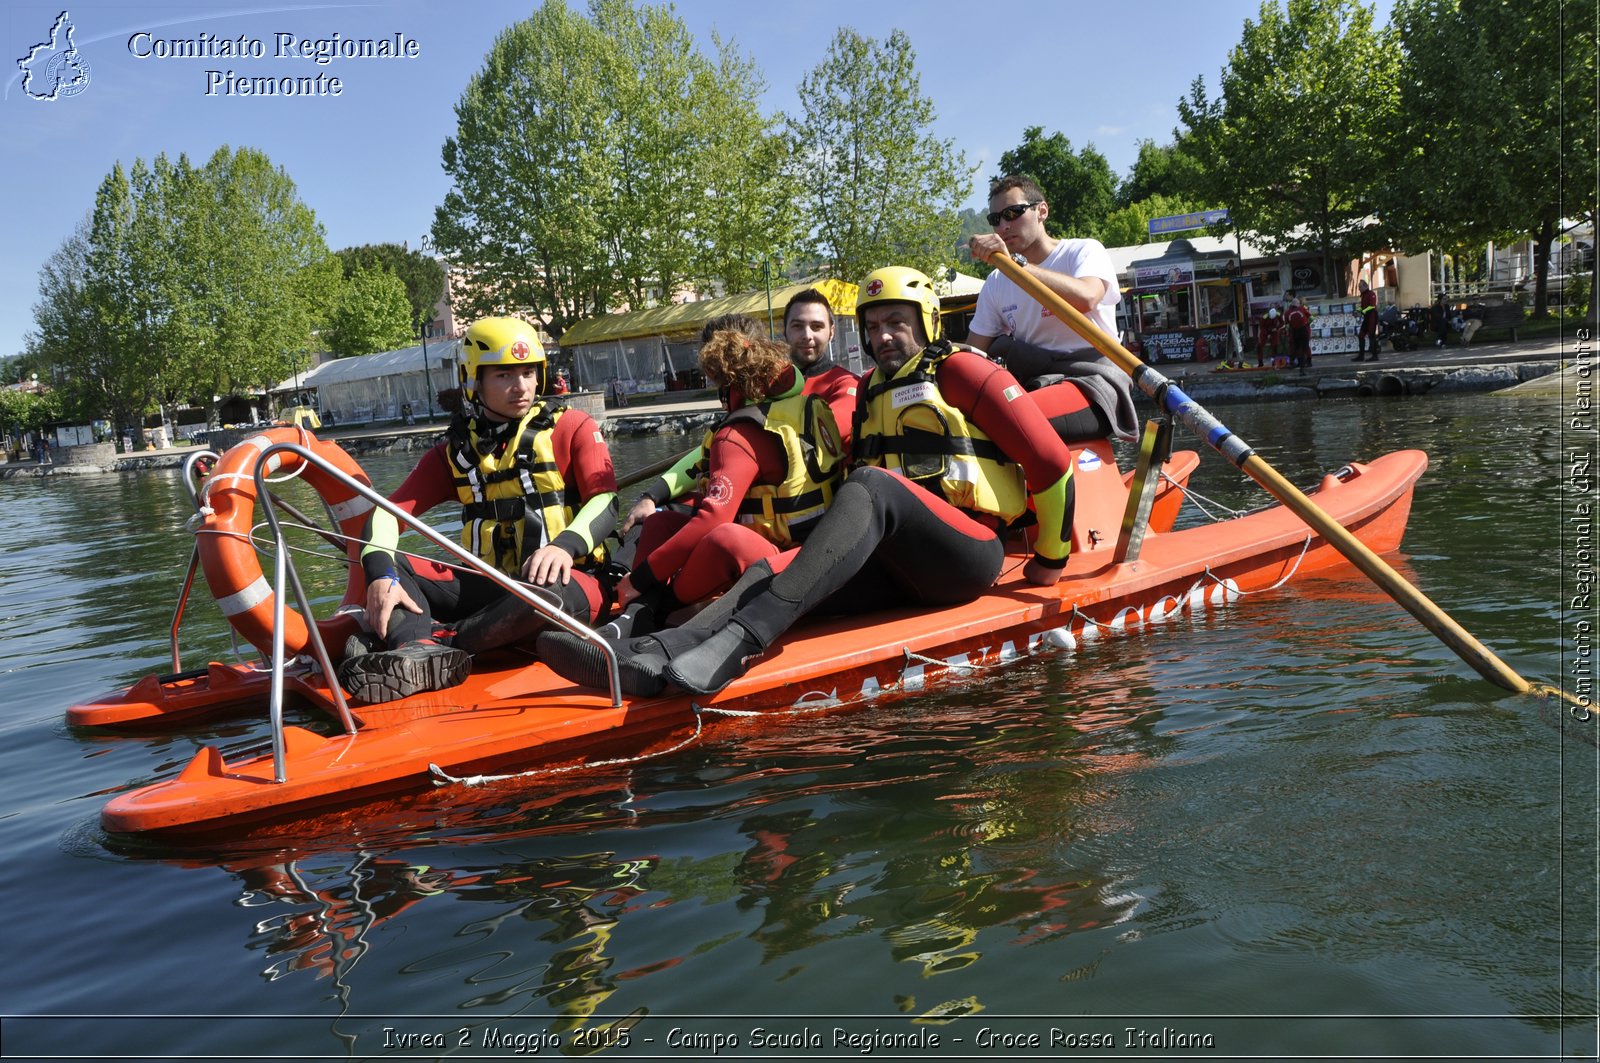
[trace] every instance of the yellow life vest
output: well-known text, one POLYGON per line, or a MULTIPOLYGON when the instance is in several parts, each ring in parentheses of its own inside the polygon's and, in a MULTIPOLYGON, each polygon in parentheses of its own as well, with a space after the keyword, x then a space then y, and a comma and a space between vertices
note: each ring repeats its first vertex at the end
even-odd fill
MULTIPOLYGON (((778 484, 755 484, 739 505, 737 519, 783 550, 799 544, 810 530, 810 524, 826 510, 844 476, 844 446, 829 405, 820 397, 802 393, 803 379, 798 379, 790 393, 762 403, 740 407, 706 434, 702 451, 708 454, 715 431, 737 420, 748 420, 777 436, 784 449, 787 466, 784 480, 778 484)), ((708 470, 701 468, 703 490, 708 470)))
POLYGON ((456 491, 463 504, 461 540, 463 547, 507 575, 517 576, 523 560, 566 528, 573 517, 565 483, 553 452, 554 427, 567 408, 559 403, 537 403, 512 430, 503 448, 481 438, 474 418, 453 424, 446 450, 456 491))
POLYGON ((960 410, 943 399, 937 384, 938 367, 955 349, 946 341, 937 341, 909 360, 887 381, 876 367, 864 383, 858 403, 852 443, 854 460, 862 464, 883 466, 940 495, 958 508, 996 516, 1008 523, 1026 513, 1028 493, 1023 469, 960 410))

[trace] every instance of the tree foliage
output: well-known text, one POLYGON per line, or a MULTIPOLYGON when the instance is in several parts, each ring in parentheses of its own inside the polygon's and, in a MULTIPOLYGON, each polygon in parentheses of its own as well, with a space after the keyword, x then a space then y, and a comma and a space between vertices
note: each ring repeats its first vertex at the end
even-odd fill
POLYGON ((391 273, 402 282, 408 303, 413 333, 419 334, 424 326, 433 319, 435 308, 444 294, 446 278, 444 268, 434 256, 394 243, 382 243, 345 248, 336 252, 342 266, 344 279, 349 282, 358 271, 378 269, 391 273))
POLYGON ((1186 150, 1181 141, 1160 147, 1151 139, 1140 140, 1138 155, 1127 177, 1117 189, 1116 207, 1123 208, 1155 196, 1161 196, 1170 201, 1197 203, 1201 201, 1204 173, 1203 165, 1186 150))
POLYGON ((1334 277, 1333 260, 1385 245, 1385 236, 1372 224, 1374 187, 1386 179, 1382 167, 1398 114, 1400 51, 1394 33, 1373 26, 1372 11, 1353 0, 1286 0, 1286 9, 1269 0, 1260 9, 1259 21, 1246 20, 1241 38, 1220 78, 1220 95, 1213 100, 1199 77, 1177 108, 1188 133, 1180 135, 1186 150, 1205 162, 1200 196, 1231 209, 1234 227, 1272 253, 1307 244, 1322 249, 1325 275, 1334 277))
MULTIPOLYGON (((1594 0, 1535 0, 1514 4, 1474 0, 1399 0, 1392 18, 1404 48, 1399 119, 1379 200, 1386 220, 1399 239, 1413 246, 1454 249, 1520 235, 1548 249, 1562 218, 1595 220, 1594 190, 1596 182, 1594 0)), ((1547 259, 1539 253, 1534 314, 1545 313, 1547 259)))
POLYGON ((671 8, 635 7, 631 0, 592 0, 587 16, 570 11, 561 0, 548 0, 529 17, 499 35, 456 106, 457 131, 443 147, 443 164, 453 184, 435 215, 432 240, 468 275, 453 309, 466 316, 515 311, 533 313, 558 335, 572 322, 623 303, 638 307, 685 287, 748 286, 756 253, 783 249, 792 215, 779 169, 784 155, 773 124, 756 106, 764 87, 753 66, 720 40, 715 62, 703 54, 671 8))
POLYGON ((191 330, 190 342, 181 352, 181 378, 170 382, 171 395, 200 398, 275 385, 287 375, 296 356, 315 347, 313 333, 325 322, 340 291, 340 266, 327 249, 324 233, 312 210, 299 199, 293 180, 258 150, 220 148, 199 174, 189 205, 202 216, 189 218, 182 235, 192 237, 187 268, 178 267, 192 286, 184 307, 191 330))
POLYGON ((405 284, 393 273, 381 268, 358 268, 347 280, 322 338, 327 349, 339 357, 358 356, 399 349, 410 345, 413 338, 413 306, 409 299, 405 284))
POLYGON ((17 389, 0 388, 0 441, 9 432, 15 430, 36 430, 51 422, 59 420, 63 415, 62 397, 57 390, 47 390, 36 393, 17 389))
POLYGON ((1074 153, 1070 140, 1058 131, 1045 137, 1042 126, 1026 128, 1020 145, 1003 153, 999 161, 1000 176, 1019 174, 1031 176, 1040 186, 1051 206, 1045 228, 1052 237, 1099 237, 1102 224, 1114 206, 1117 182, 1108 162, 1091 144, 1074 153))
POLYGON ((273 384, 286 373, 291 353, 306 350, 325 315, 338 279, 338 263, 329 256, 313 213, 299 201, 292 181, 259 151, 223 147, 201 168, 160 154, 150 165, 139 159, 126 171, 119 162, 100 184, 92 213, 40 269, 40 293, 27 343, 29 355, 59 371, 69 400, 86 417, 108 415, 121 428, 132 427, 156 404, 188 400, 209 405, 216 395, 273 384))
POLYGON ((881 43, 845 27, 838 31, 823 61, 804 77, 798 89, 800 113, 787 119, 801 214, 815 223, 809 235, 809 250, 827 263, 834 275, 853 282, 874 268, 889 264, 910 265, 932 272, 948 264, 959 225, 957 211, 975 173, 952 141, 938 139, 929 131, 936 116, 932 101, 922 94, 910 39, 898 29, 881 43))

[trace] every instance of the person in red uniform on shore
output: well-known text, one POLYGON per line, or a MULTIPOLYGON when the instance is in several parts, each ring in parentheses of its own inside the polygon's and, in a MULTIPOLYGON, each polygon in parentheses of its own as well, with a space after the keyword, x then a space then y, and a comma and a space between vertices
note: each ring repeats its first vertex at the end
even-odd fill
MULTIPOLYGON (((1070 549, 1072 509, 1071 463, 1068 449, 1013 375, 981 355, 940 338, 938 298, 928 277, 907 267, 889 267, 872 272, 861 284, 857 309, 863 340, 877 367, 863 380, 855 420, 851 474, 803 545, 776 575, 766 561, 751 567, 732 589, 686 624, 619 646, 630 667, 624 682, 633 693, 652 694, 671 684, 696 693, 714 693, 735 679, 794 623, 819 606, 839 613, 858 613, 896 605, 947 605, 972 600, 997 580, 1005 557, 1004 532, 1027 511, 1030 496, 1037 515, 1033 558, 1023 567, 1026 579, 1044 586, 1060 579, 1070 549)), ((590 673, 604 675, 602 660, 590 673)))
MULTIPOLYGON (((616 481, 610 455, 597 425, 585 412, 541 396, 546 389, 544 352, 532 327, 515 318, 488 318, 468 327, 460 349, 460 391, 440 393, 440 403, 454 413, 443 442, 427 451, 390 500, 406 514, 419 515, 451 500, 462 503, 462 547, 501 572, 545 590, 553 606, 592 624, 606 608, 607 596, 598 578, 579 565, 598 563, 600 545, 614 530, 617 512, 616 481)), ((399 550, 399 521, 377 509, 368 522, 362 562, 368 581, 366 613, 371 635, 351 637, 337 677, 359 702, 380 702, 459 684, 470 672, 470 655, 529 639, 545 622, 537 610, 481 573, 457 570, 399 550), (454 636, 440 636, 435 629, 438 622, 454 626, 454 636)))
POLYGON ((1359 283, 1359 307, 1360 321, 1358 333, 1358 355, 1350 360, 1357 363, 1364 360, 1379 361, 1379 324, 1376 293, 1364 278, 1359 283))
POLYGON ((1309 369, 1312 363, 1311 340, 1311 314, 1308 307, 1292 291, 1287 293, 1287 301, 1285 311, 1285 323, 1288 333, 1291 363, 1296 367, 1302 369, 1309 369))
POLYGON ((1280 312, 1276 306, 1266 311, 1261 320, 1258 334, 1257 361, 1258 368, 1275 363, 1278 356, 1282 323, 1280 312))

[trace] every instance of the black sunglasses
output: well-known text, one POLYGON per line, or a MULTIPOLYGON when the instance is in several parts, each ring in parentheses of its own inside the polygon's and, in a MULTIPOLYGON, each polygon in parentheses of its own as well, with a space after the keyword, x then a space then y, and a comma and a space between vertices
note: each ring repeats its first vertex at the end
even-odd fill
POLYGON ((986 214, 986 220, 991 227, 995 227, 1002 221, 1012 221, 1022 216, 1029 209, 1039 205, 1044 201, 1033 201, 1027 203, 1010 205, 997 212, 986 214))

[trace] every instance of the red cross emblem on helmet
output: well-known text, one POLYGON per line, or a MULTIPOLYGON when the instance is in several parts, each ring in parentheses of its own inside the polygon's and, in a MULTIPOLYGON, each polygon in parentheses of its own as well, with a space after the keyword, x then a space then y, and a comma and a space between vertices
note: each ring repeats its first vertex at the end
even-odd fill
POLYGON ((881 293, 883 289, 883 281, 875 278, 868 283, 867 290, 867 296, 874 297, 881 293))
POLYGON ((518 339, 512 345, 510 351, 511 356, 515 359, 520 360, 525 360, 530 356, 531 352, 530 345, 524 340, 518 339))

